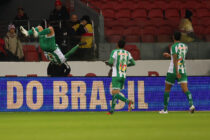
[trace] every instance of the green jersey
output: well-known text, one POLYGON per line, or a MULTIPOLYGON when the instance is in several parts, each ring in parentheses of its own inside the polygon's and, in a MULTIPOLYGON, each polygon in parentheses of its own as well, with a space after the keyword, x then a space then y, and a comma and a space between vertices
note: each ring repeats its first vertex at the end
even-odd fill
POLYGON ((188 46, 186 44, 182 43, 174 43, 171 48, 171 61, 168 72, 171 73, 175 73, 176 75, 176 71, 173 61, 173 55, 176 54, 177 54, 178 65, 178 69, 179 73, 186 74, 185 62, 185 58, 188 50, 188 46))
POLYGON ((123 49, 116 49, 112 51, 110 56, 109 63, 112 64, 112 77, 121 77, 126 78, 126 74, 127 66, 130 66, 135 65, 135 62, 132 57, 130 53, 127 51, 123 49), (131 61, 134 63, 129 63, 131 61))
POLYGON ((54 35, 49 37, 46 35, 40 35, 39 37, 39 41, 41 49, 46 52, 54 52, 52 51, 56 50, 57 46, 55 40, 55 36, 54 35))

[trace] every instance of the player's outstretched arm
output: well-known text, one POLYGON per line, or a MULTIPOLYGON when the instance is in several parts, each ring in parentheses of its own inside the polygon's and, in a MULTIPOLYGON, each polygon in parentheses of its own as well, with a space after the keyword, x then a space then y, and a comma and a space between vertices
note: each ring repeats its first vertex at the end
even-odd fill
POLYGON ((29 34, 27 30, 23 28, 25 27, 21 26, 20 25, 20 30, 23 35, 27 37, 29 36, 29 34))
POLYGON ((134 60, 135 59, 131 59, 128 64, 128 67, 133 66, 136 64, 134 60))

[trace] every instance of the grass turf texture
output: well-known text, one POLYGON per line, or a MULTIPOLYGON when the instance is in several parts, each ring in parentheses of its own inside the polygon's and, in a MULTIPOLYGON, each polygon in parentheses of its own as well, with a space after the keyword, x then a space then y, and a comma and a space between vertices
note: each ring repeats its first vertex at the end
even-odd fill
POLYGON ((111 139, 120 140, 135 140, 139 139, 144 140, 165 140, 163 139, 172 140, 199 140, 197 139, 205 140, 210 139, 210 112, 197 112, 194 114, 190 114, 187 112, 169 112, 169 114, 158 114, 158 112, 115 112, 115 114, 111 116, 106 115, 105 112, 28 112, 24 113, 20 112, 18 113, 0 113, 0 139, 3 140, 75 140, 79 139, 84 140, 113 140, 111 139))

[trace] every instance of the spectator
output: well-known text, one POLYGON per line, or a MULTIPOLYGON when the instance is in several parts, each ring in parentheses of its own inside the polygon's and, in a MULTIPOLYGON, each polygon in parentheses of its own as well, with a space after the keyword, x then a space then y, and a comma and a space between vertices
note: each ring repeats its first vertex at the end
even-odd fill
POLYGON ((26 28, 28 25, 28 21, 29 17, 27 15, 24 11, 24 9, 20 7, 19 9, 18 7, 17 14, 14 19, 14 24, 17 29, 18 33, 18 37, 19 36, 23 37, 22 34, 19 34, 19 27, 22 26, 26 28))
POLYGON ((185 18, 181 20, 179 27, 180 30, 182 34, 181 42, 190 42, 194 41, 195 37, 193 28, 192 23, 192 18, 191 20, 192 15, 193 15, 191 11, 187 10, 186 9, 185 18))
POLYGON ((68 36, 68 44, 67 46, 71 47, 67 49, 70 49, 80 42, 81 36, 79 36, 76 32, 73 27, 76 25, 78 26, 80 23, 76 14, 72 14, 70 18, 70 21, 66 22, 66 28, 68 36))
POLYGON ((24 56, 22 48, 22 45, 20 41, 15 32, 15 26, 12 24, 11 23, 8 27, 8 31, 5 38, 5 47, 11 55, 9 55, 10 58, 14 60, 21 60, 25 57, 24 56))
POLYGON ((7 56, 5 49, 4 50, 5 43, 3 39, 1 37, 0 40, 0 61, 5 61, 6 59, 6 54, 7 56))
POLYGON ((49 20, 52 21, 64 20, 68 20, 69 18, 69 14, 65 6, 62 6, 62 2, 60 0, 56 0, 55 3, 55 8, 50 14, 49 20))
POLYGON ((65 6, 63 6, 61 1, 60 0, 56 0, 55 3, 55 8, 50 14, 49 19, 50 23, 53 27, 55 32, 55 38, 57 43, 60 47, 62 52, 65 53, 67 51, 66 46, 67 48, 67 43, 65 39, 63 38, 66 38, 66 30, 64 25, 65 21, 69 19, 69 14, 65 6), (60 26, 61 25, 63 26, 60 26))
POLYGON ((28 20, 29 19, 27 15, 24 11, 24 9, 20 7, 19 9, 18 7, 16 18, 15 16, 14 20, 28 20))
POLYGON ((93 28, 91 22, 90 17, 86 15, 84 15, 81 19, 80 24, 77 24, 73 26, 74 30, 75 30, 77 35, 81 36, 81 42, 86 42, 86 45, 84 45, 80 47, 81 49, 77 51, 80 55, 79 54, 80 59, 82 58, 86 60, 91 58, 92 52, 90 51, 92 51, 93 35, 93 28))

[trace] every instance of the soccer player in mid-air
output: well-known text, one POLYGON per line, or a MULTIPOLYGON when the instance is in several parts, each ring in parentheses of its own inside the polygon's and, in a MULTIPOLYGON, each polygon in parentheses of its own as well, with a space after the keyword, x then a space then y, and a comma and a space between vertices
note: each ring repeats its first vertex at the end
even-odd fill
POLYGON ((128 104, 128 110, 131 111, 132 109, 132 107, 133 101, 129 100, 123 96, 122 97, 122 93, 120 93, 120 90, 123 89, 125 80, 126 80, 126 73, 127 67, 136 65, 135 64, 135 62, 131 55, 128 51, 124 50, 125 42, 124 40, 119 40, 117 45, 117 49, 113 50, 111 53, 110 58, 108 62, 105 62, 107 65, 112 66, 112 101, 111 110, 106 114, 110 115, 113 114, 115 110, 115 106, 118 99, 128 104))
POLYGON ((188 46, 185 44, 180 42, 181 37, 181 33, 179 32, 174 32, 173 38, 174 42, 174 43, 171 48, 171 61, 168 72, 166 78, 165 83, 164 102, 164 109, 159 112, 161 114, 167 114, 168 112, 169 93, 176 80, 178 81, 178 84, 181 84, 181 87, 183 91, 186 95, 189 102, 190 107, 189 109, 191 113, 194 113, 195 109, 194 105, 193 104, 192 95, 190 91, 188 89, 188 81, 185 66, 185 58, 188 50, 188 46))
POLYGON ((78 49, 80 45, 84 45, 84 43, 81 43, 72 48, 71 50, 64 55, 63 54, 60 50, 58 46, 55 41, 55 34, 54 30, 52 26, 48 25, 48 28, 43 29, 43 27, 41 26, 37 26, 36 28, 32 27, 32 29, 28 31, 21 26, 20 29, 21 32, 27 37, 31 35, 32 35, 36 38, 40 37, 39 38, 39 41, 41 49, 44 51, 45 55, 52 63, 60 65, 66 62, 67 59, 78 49))

